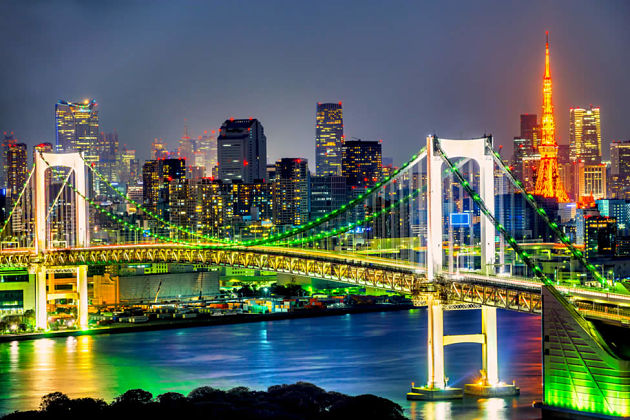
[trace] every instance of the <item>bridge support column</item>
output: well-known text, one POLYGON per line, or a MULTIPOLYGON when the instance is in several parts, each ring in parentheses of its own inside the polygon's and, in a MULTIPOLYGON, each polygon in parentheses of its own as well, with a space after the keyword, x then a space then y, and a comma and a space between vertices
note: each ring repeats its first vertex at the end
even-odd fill
POLYGON ((499 382, 498 367, 497 325, 497 320, 496 307, 481 306, 482 318, 482 364, 483 368, 482 373, 482 380, 478 383, 465 385, 464 393, 474 395, 485 397, 499 397, 519 395, 520 389, 513 384, 506 384, 499 382))
POLYGON ((444 356, 443 316, 443 308, 440 301, 431 297, 429 299, 427 311, 428 313, 428 347, 427 351, 428 375, 428 380, 427 387, 431 389, 445 389, 444 356))
POLYGON ((87 265, 82 265, 77 267, 77 291, 78 295, 77 312, 77 320, 80 328, 88 328, 88 296, 87 273, 87 265))
POLYGON ((44 266, 39 264, 34 266, 33 273, 35 276, 35 296, 36 294, 35 303, 35 319, 36 329, 48 329, 47 302, 47 274, 44 266))
POLYGON ((482 333, 484 336, 484 343, 482 346, 483 368, 486 375, 486 380, 489 385, 495 385, 499 383, 498 374, 498 359, 497 336, 496 307, 482 306, 482 333))
POLYGON ((435 154, 433 146, 433 141, 438 141, 432 135, 427 138, 427 181, 428 185, 427 190, 427 240, 426 257, 427 277, 431 282, 442 270, 442 252, 443 240, 442 236, 443 222, 443 215, 442 178, 441 169, 443 162, 440 156, 435 154))

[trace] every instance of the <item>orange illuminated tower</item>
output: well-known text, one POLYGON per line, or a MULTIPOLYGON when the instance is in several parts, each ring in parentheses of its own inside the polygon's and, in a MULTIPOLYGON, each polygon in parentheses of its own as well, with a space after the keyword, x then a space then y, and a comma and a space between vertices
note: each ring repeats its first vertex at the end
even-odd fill
POLYGON ((548 32, 547 32, 545 64, 545 73, 543 81, 543 111, 541 123, 542 138, 539 144, 538 149, 540 156, 540 162, 537 173, 537 177, 534 194, 549 198, 554 197, 560 202, 568 202, 569 200, 561 181, 558 170, 557 153, 558 147, 555 138, 555 125, 553 113, 552 96, 552 82, 550 74, 550 62, 548 38, 548 32))

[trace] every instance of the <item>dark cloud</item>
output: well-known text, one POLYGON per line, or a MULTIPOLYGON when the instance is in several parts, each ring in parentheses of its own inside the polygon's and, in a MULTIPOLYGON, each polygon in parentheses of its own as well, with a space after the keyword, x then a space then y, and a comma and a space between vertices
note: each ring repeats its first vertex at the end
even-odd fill
POLYGON ((193 134, 218 127, 227 116, 259 117, 268 135, 270 160, 283 156, 314 156, 314 117, 316 101, 344 101, 346 136, 384 140, 385 153, 400 162, 419 148, 428 132, 447 137, 469 137, 491 132, 507 146, 518 131, 518 115, 524 112, 539 113, 544 52, 544 31, 549 29, 559 140, 567 142, 569 105, 601 105, 603 133, 605 140, 630 138, 626 101, 630 96, 628 73, 630 66, 630 2, 625 0, 508 1, 328 1, 306 2, 282 1, 12 1, 0 2, 0 130, 11 130, 29 144, 54 138, 54 103, 61 98, 72 100, 93 97, 99 102, 103 130, 117 129, 123 142, 137 148, 145 158, 152 138, 161 136, 174 145, 186 118, 193 134))

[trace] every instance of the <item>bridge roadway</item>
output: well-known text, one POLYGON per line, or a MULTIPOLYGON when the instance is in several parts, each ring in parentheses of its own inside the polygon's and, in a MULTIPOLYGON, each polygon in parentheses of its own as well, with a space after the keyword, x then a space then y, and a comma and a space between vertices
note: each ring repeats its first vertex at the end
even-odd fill
MULTIPOLYGON (((511 276, 482 275, 474 272, 442 273, 436 282, 427 281, 424 269, 407 260, 395 260, 367 255, 347 254, 339 252, 306 248, 284 248, 271 246, 200 248, 171 244, 143 243, 139 244, 94 246, 81 248, 53 249, 38 257, 32 249, 4 250, 0 252, 0 265, 30 267, 41 264, 49 268, 56 268, 78 265, 98 265, 124 263, 174 263, 207 264, 265 270, 320 278, 358 286, 389 290, 415 296, 426 297, 428 293, 438 292, 445 301, 492 306, 518 311, 538 314, 542 311, 541 292, 542 283, 538 280, 511 276)), ((592 303, 583 311, 593 317, 611 319, 613 311, 621 322, 620 313, 629 313, 626 321, 630 321, 630 310, 620 312, 619 308, 630 308, 630 295, 559 285, 555 288, 577 301, 592 303)))

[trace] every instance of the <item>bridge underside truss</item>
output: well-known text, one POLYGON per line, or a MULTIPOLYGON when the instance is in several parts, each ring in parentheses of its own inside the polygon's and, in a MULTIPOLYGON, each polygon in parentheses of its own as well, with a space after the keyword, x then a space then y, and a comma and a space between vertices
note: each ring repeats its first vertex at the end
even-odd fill
POLYGON ((366 287, 371 287, 411 294, 427 282, 424 275, 383 267, 375 267, 371 265, 363 265, 351 260, 335 262, 315 257, 278 255, 272 253, 241 250, 223 250, 175 248, 171 249, 145 248, 123 249, 84 250, 80 249, 57 251, 46 254, 44 264, 49 266, 123 264, 148 262, 155 263, 176 263, 203 264, 238 267, 313 277, 366 287))
POLYGON ((495 286, 461 282, 451 282, 443 285, 442 291, 446 296, 447 301, 471 303, 522 312, 538 314, 542 313, 542 304, 540 291, 532 291, 513 289, 508 289, 495 286))

